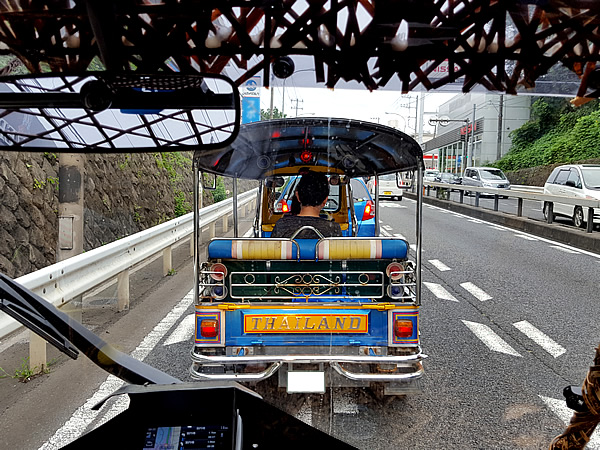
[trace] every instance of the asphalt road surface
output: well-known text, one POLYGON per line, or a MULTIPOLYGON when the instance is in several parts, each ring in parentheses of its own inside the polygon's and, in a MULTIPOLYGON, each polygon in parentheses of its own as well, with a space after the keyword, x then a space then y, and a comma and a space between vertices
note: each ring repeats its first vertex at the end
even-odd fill
MULTIPOLYGON (((425 362, 426 373, 420 394, 379 400, 360 390, 335 389, 327 395, 290 395, 274 392, 268 385, 258 386, 275 405, 361 449, 545 449, 555 435, 561 433, 572 412, 565 408, 561 390, 567 385, 580 385, 589 367, 600 335, 600 303, 596 300, 600 269, 600 256, 427 205, 424 206, 423 299, 420 323, 422 346, 429 358, 425 362)), ((117 399, 95 414, 88 407, 120 384, 90 363, 79 361, 62 361, 51 374, 14 388, 23 391, 9 405, 3 404, 0 419, 0 448, 56 448, 126 407, 126 399, 117 399)), ((189 354, 193 330, 190 266, 183 262, 175 276, 166 278, 135 307, 103 328, 103 336, 145 361, 181 379, 189 380, 189 354)), ((405 238, 414 245, 415 202, 405 198, 402 202, 382 202, 380 216, 383 234, 405 238)), ((595 436, 587 448, 600 449, 600 440, 595 436)))

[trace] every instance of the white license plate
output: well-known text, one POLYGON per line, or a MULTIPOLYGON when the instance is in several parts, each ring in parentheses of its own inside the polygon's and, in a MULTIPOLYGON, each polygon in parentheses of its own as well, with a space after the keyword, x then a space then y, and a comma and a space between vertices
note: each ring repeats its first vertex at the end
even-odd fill
POLYGON ((287 393, 325 393, 325 376, 324 372, 304 371, 292 371, 287 373, 287 393))

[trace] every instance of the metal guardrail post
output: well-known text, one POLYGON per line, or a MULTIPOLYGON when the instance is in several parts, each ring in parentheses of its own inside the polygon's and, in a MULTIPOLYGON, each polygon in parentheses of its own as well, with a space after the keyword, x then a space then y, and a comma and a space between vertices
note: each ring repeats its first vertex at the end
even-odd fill
POLYGON ((173 247, 169 246, 164 249, 163 250, 163 276, 167 275, 171 272, 172 268, 172 248, 173 247))
POLYGON ((481 193, 477 192, 475 194, 475 206, 478 207, 480 206, 479 201, 480 203, 480 194, 481 193))
POLYGON ((594 225, 594 208, 590 207, 588 207, 588 218, 586 232, 588 233, 592 233, 594 225))
POLYGON ((499 209, 499 196, 496 194, 494 194, 494 211, 498 211, 499 209))
POLYGON ((523 213, 523 200, 522 198, 518 198, 517 201, 517 215, 518 217, 522 217, 523 213))
POLYGON ((462 204, 463 204, 464 200, 464 190, 460 190, 459 193, 459 203, 462 204))
POLYGON ((118 274, 117 281, 118 312, 129 310, 130 302, 129 276, 130 271, 127 269, 118 274))
POLYGON ((224 233, 226 233, 228 230, 228 219, 229 215, 227 214, 226 213, 223 217, 222 224, 222 228, 224 233))
POLYGON ((547 219, 546 219, 548 224, 552 224, 553 222, 553 215, 554 217, 553 210, 553 202, 547 202, 546 206, 547 210, 547 219))

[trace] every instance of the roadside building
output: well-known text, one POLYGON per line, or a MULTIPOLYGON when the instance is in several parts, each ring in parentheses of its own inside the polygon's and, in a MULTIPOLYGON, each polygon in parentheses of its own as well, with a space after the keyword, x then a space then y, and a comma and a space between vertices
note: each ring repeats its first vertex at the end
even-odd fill
POLYGON ((455 96, 440 106, 438 112, 435 137, 423 144, 426 168, 435 168, 443 172, 451 172, 460 175, 464 172, 465 167, 485 165, 495 161, 507 153, 511 145, 510 132, 519 127, 530 119, 531 96, 512 96, 483 93, 468 93, 455 96))

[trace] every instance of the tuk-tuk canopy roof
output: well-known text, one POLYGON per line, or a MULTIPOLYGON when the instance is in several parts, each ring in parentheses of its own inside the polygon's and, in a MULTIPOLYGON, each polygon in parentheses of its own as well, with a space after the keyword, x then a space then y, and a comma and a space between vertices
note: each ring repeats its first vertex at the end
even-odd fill
POLYGON ((225 148, 210 150, 200 150, 195 153, 195 160, 200 170, 230 177, 261 180, 275 171, 281 173, 280 169, 317 166, 322 166, 341 171, 347 175, 353 177, 378 175, 402 171, 416 170, 422 162, 422 151, 418 143, 409 136, 395 129, 370 122, 335 118, 293 118, 263 121, 242 125, 237 139, 225 148))

